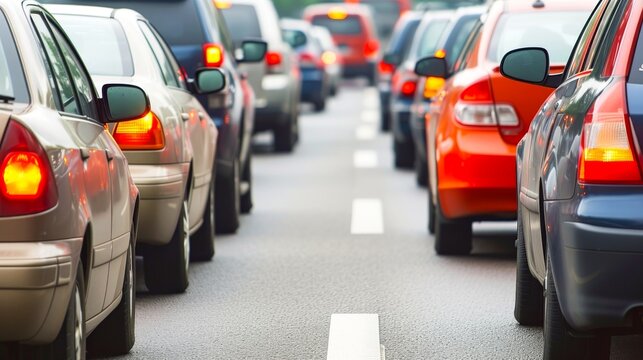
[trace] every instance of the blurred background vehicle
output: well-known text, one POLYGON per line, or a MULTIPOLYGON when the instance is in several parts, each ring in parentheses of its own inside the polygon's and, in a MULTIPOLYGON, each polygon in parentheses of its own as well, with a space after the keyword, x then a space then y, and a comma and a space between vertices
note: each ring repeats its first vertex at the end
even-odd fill
POLYGON ((301 87, 301 101, 304 102, 312 103, 315 111, 319 112, 324 110, 326 106, 326 101, 330 92, 330 80, 325 68, 326 66, 323 60, 324 52, 318 40, 312 35, 313 27, 309 23, 302 20, 286 19, 282 19, 280 23, 283 33, 284 38, 293 48, 297 53, 302 82, 301 87))
POLYGON ((384 42, 388 41, 399 18, 412 9, 412 0, 344 0, 345 3, 363 4, 371 7, 374 16, 374 20, 379 36, 384 42))
POLYGON ((423 16, 422 12, 409 11, 402 15, 395 27, 378 66, 378 89, 380 100, 380 130, 385 131, 390 131, 391 103, 391 86, 392 76, 396 69, 407 56, 417 29, 423 16))
POLYGON ((499 71, 499 63, 505 53, 517 47, 542 47, 550 50, 553 72, 561 71, 593 6, 592 2, 578 1, 537 3, 500 0, 493 3, 485 18, 483 28, 469 43, 465 58, 456 62, 455 73, 447 73, 448 63, 443 57, 427 57, 417 64, 416 70, 424 76, 446 78, 444 93, 435 98, 431 106, 430 121, 427 130, 427 154, 429 173, 429 229, 435 229, 435 249, 438 254, 469 254, 472 244, 471 222, 489 220, 513 220, 516 216, 516 174, 515 163, 516 145, 526 132, 539 107, 552 90, 503 78, 499 71))
MULTIPOLYGON (((428 176, 426 138, 426 128, 425 123, 431 120, 425 115, 429 114, 429 106, 433 97, 438 96, 444 84, 444 79, 432 77, 419 77, 417 87, 411 107, 410 124, 413 141, 415 145, 415 163, 416 183, 423 187, 427 186, 428 176)), ((462 52, 465 44, 481 16, 487 9, 483 6, 476 7, 462 7, 456 10, 453 19, 440 40, 436 55, 445 57, 448 68, 448 72, 452 73, 456 60, 462 52)))
POLYGON ((274 143, 274 149, 279 152, 292 152, 299 137, 299 106, 301 79, 295 53, 284 39, 281 30, 277 13, 271 0, 218 0, 214 2, 221 11, 228 27, 233 41, 238 46, 246 38, 260 39, 268 42, 268 52, 265 58, 265 63, 245 64, 240 68, 248 78, 257 98, 255 102, 256 112, 255 132, 269 131, 273 133, 274 143))
POLYGON ((370 86, 375 86, 377 79, 377 70, 376 65, 379 58, 380 43, 374 26, 372 13, 369 7, 356 4, 334 4, 316 4, 305 8, 303 18, 314 25, 327 28, 331 33, 341 53, 343 61, 343 76, 348 78, 357 77, 366 77, 370 86))
POLYGON ((324 69, 329 79, 329 84, 330 88, 329 92, 330 96, 335 96, 339 91, 343 67, 342 65, 343 61, 339 50, 332 37, 332 35, 328 29, 320 26, 312 26, 312 35, 317 40, 321 47, 323 52, 321 58, 324 65, 324 69))
POLYGON ((411 108, 415 95, 419 78, 415 71, 415 64, 420 59, 435 54, 440 48, 442 38, 454 17, 454 11, 432 11, 424 14, 415 34, 410 48, 405 58, 401 59, 392 76, 390 101, 391 127, 393 138, 394 166, 401 169, 413 168, 416 156, 416 151, 411 131, 411 108))
POLYGON ((149 101, 143 90, 133 85, 107 84, 102 86, 102 99, 98 97, 91 79, 73 46, 54 18, 35 1, 0 0, 0 130, 0 229, 0 341, 4 345, 8 343, 14 353, 28 359, 85 359, 86 349, 97 355, 120 355, 128 353, 135 341, 135 265, 133 253, 136 240, 139 193, 130 175, 125 157, 114 140, 104 128, 106 124, 139 118, 149 111, 149 101))

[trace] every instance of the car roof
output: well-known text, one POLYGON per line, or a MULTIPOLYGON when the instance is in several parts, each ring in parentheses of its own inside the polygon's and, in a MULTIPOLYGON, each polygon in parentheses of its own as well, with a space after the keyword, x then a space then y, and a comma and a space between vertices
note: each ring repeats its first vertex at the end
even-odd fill
POLYGON ((311 31, 312 29, 312 25, 308 22, 301 20, 297 19, 285 18, 280 20, 280 25, 282 28, 293 29, 301 30, 307 32, 311 31))
POLYGON ((563 1, 559 0, 544 0, 540 1, 545 5, 542 7, 537 7, 534 5, 538 2, 529 0, 525 1, 509 0, 499 0, 498 2, 503 4, 503 12, 515 12, 538 11, 560 11, 586 9, 590 5, 594 6, 601 0, 567 0, 563 1))
POLYGON ((320 4, 311 5, 305 8, 304 12, 314 14, 326 14, 330 9, 337 8, 341 8, 345 10, 347 14, 352 15, 372 17, 372 13, 371 8, 365 5, 360 4, 356 4, 348 3, 350 4, 338 3, 318 3, 320 4))

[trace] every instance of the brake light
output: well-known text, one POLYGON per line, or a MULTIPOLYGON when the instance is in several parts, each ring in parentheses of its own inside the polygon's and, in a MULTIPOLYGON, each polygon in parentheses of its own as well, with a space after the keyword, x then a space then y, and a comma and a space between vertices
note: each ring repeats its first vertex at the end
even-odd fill
POLYGON ((476 83, 475 83, 467 88, 461 93, 460 98, 461 100, 469 102, 492 102, 492 97, 490 84, 488 80, 485 79, 476 83))
POLYGON ((579 180, 583 183, 637 183, 642 181, 639 165, 634 155, 631 137, 630 122, 625 99, 625 87, 624 80, 619 80, 603 92, 596 100, 586 115, 581 142, 581 149, 579 163, 579 180))
POLYGON ((206 67, 221 67, 224 61, 224 52, 221 46, 211 43, 207 43, 203 45, 204 63, 206 67))
POLYGON ((445 83, 445 79, 437 77, 427 77, 425 81, 424 92, 423 90, 423 95, 425 99, 431 99, 436 96, 443 87, 445 83))
POLYGON ((270 51, 272 52, 267 52, 265 59, 266 63, 269 67, 275 67, 281 65, 282 61, 282 57, 281 53, 278 52, 274 52, 270 51))
POLYGON ((344 20, 348 17, 348 13, 347 12, 344 8, 337 6, 336 7, 330 8, 327 14, 330 19, 339 21, 344 20))
POLYGON ((364 45, 364 56, 369 57, 371 57, 376 56, 379 49, 379 43, 375 40, 368 40, 364 45))
POLYGON ((460 98, 455 107, 455 114, 456 120, 462 124, 472 126, 500 126, 500 130, 502 134, 509 133, 515 130, 520 123, 516 113, 512 105, 506 104, 494 104, 490 83, 488 79, 484 79, 473 84, 467 88, 460 94, 460 98))
POLYGON ((324 64, 327 65, 331 65, 336 63, 338 59, 337 60, 337 55, 335 52, 331 51, 325 51, 322 55, 321 59, 324 64))
POLYGON ((164 137, 162 125, 159 119, 152 112, 148 112, 145 116, 139 119, 117 123, 113 135, 114 138, 122 150, 159 150, 164 148, 164 137))
POLYGON ((402 85, 401 90, 401 94, 406 97, 413 97, 415 94, 417 86, 417 81, 415 80, 406 80, 402 85))
POLYGON ((378 66, 380 74, 392 74, 395 70, 395 66, 392 64, 387 63, 383 61, 380 61, 378 66))
POLYGON ((32 134, 20 124, 14 121, 9 121, 0 150, 0 176, 0 217, 25 215, 41 212, 52 208, 57 203, 57 195, 54 178, 46 153, 32 134))

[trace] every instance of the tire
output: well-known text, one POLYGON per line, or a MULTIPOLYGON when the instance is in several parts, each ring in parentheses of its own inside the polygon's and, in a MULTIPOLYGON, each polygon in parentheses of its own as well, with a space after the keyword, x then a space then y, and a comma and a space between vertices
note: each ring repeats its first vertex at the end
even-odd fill
POLYGON ((215 256, 215 205, 216 201, 215 194, 215 187, 216 177, 213 170, 213 174, 208 195, 208 199, 203 217, 203 222, 201 226, 190 238, 190 261, 209 261, 215 256))
POLYGON ((531 274, 528 264, 520 206, 518 212, 517 239, 516 243, 517 251, 516 276, 515 301, 514 316, 518 323, 525 326, 540 326, 543 324, 544 310, 544 294, 543 287, 539 281, 531 274))
POLYGON ((143 251, 146 286, 151 293, 181 293, 185 291, 189 284, 188 276, 190 252, 189 222, 188 201, 184 199, 175 231, 169 244, 162 246, 145 246, 143 251))
POLYGON ((409 169, 413 168, 415 161, 415 151, 414 146, 412 142, 401 142, 394 138, 394 162, 395 168, 400 169, 409 169))
POLYGON ((325 110, 326 106, 326 98, 322 95, 321 94, 319 99, 317 99, 313 104, 315 113, 316 112, 321 112, 325 110))
POLYGON ((547 264, 546 289, 545 294, 546 294, 544 316, 544 348, 543 359, 548 360, 579 359, 598 360, 609 359, 610 353, 611 337, 604 335, 593 335, 573 336, 570 330, 571 329, 564 317, 559 304, 555 282, 550 272, 551 266, 551 261, 548 255, 547 264))
POLYGON ((435 230, 435 250, 438 255, 467 255, 471 252, 472 246, 472 226, 471 222, 465 221, 455 221, 447 219, 443 216, 439 202, 436 207, 435 230))
POLYGON ((282 124, 278 124, 274 130, 274 147, 276 152, 289 153, 293 151, 296 140, 297 135, 295 129, 294 123, 296 120, 293 115, 288 115, 288 118, 286 122, 282 124))
POLYGON ((233 171, 231 176, 222 176, 219 173, 216 179, 216 189, 215 216, 216 232, 222 234, 231 234, 236 232, 239 228, 240 204, 240 184, 239 163, 237 159, 233 159, 233 171))
POLYGON ((336 97, 338 94, 338 86, 336 82, 332 84, 330 88, 329 95, 332 97, 336 97))
POLYGON ((433 202, 432 196, 432 192, 430 187, 428 187, 428 228, 429 234, 433 235, 435 234, 436 222, 436 208, 433 202))
POLYGON ((127 252, 125 278, 123 283, 122 298, 119 304, 112 312, 91 334, 87 340, 88 353, 92 356, 99 356, 101 357, 123 355, 129 353, 135 342, 135 293, 136 289, 135 260, 131 244, 127 252))
POLYGON ((369 87, 373 87, 376 85, 377 81, 377 76, 376 71, 372 71, 370 75, 368 77, 368 85, 369 87))
POLYGON ((390 117, 391 117, 390 113, 382 110, 380 110, 380 129, 382 132, 386 132, 390 131, 390 121, 391 123, 390 117))
POLYGON ((240 195, 240 212, 243 214, 249 214, 253 208, 252 193, 252 150, 250 150, 241 177, 241 182, 248 184, 246 192, 240 195))
POLYGON ((427 187, 428 183, 428 169, 426 161, 423 161, 420 157, 416 155, 415 165, 416 183, 419 187, 427 187))

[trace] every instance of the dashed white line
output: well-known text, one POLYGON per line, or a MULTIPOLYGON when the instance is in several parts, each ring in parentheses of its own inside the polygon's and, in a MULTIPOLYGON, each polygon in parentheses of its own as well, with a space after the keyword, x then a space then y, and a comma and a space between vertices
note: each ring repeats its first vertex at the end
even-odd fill
POLYGON ((382 360, 379 332, 379 319, 378 314, 333 314, 331 317, 328 346, 327 360, 382 360))
POLYGON ((356 138, 359 140, 374 140, 377 134, 377 131, 375 127, 368 125, 360 125, 356 130, 356 138))
POLYGON ((363 199, 354 199, 352 206, 351 234, 356 235, 370 235, 383 234, 384 230, 383 213, 383 207, 381 199, 365 198, 363 199))
POLYGON ((376 151, 372 150, 358 150, 354 152, 353 160, 355 168, 374 168, 378 166, 378 157, 376 151))
POLYGON ((367 123, 377 123, 379 119, 379 111, 377 110, 364 110, 361 114, 361 121, 367 123))
POLYGON ((377 89, 373 88, 369 88, 364 91, 364 95, 363 102, 364 108, 369 109, 378 109, 380 105, 379 102, 378 92, 377 89))

